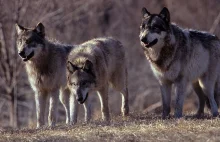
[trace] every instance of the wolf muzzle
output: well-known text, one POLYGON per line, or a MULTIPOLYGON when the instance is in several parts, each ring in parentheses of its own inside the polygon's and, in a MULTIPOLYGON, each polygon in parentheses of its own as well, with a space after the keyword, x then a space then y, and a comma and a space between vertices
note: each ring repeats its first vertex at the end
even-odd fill
POLYGON ((88 97, 88 93, 87 92, 85 99, 83 100, 79 100, 78 98, 79 103, 82 104, 86 101, 88 97))
POLYGON ((145 45, 146 48, 149 48, 156 44, 158 41, 158 39, 154 39, 152 42, 148 43, 142 41, 145 45))
POLYGON ((34 51, 33 51, 27 56, 25 56, 25 52, 23 51, 22 51, 18 53, 19 55, 23 60, 25 62, 32 58, 34 55, 34 51))

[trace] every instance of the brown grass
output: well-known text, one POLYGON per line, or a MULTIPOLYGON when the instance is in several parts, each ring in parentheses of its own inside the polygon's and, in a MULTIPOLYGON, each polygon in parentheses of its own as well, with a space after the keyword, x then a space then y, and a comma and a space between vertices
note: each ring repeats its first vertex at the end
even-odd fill
MULTIPOLYGON (((47 0, 15 0, 0 0, 0 26, 0 32, 2 30, 4 37, 0 41, 3 46, 3 41, 5 46, 1 48, 3 52, 10 51, 10 54, 0 54, 0 61, 10 71, 6 72, 0 70, 0 127, 8 127, 10 118, 9 114, 10 110, 9 95, 6 91, 11 90, 16 96, 15 105, 17 105, 14 110, 17 115, 18 121, 18 127, 30 127, 36 120, 36 116, 34 96, 33 90, 31 89, 23 63, 20 65, 15 64, 20 58, 17 54, 15 43, 17 38, 14 35, 16 22, 26 27, 34 27, 38 22, 42 22, 45 26, 46 34, 49 38, 56 39, 62 43, 71 44, 79 44, 88 40, 98 37, 112 36, 122 42, 126 49, 128 56, 128 78, 129 100, 130 111, 152 111, 148 107, 161 101, 161 98, 159 85, 150 68, 149 64, 144 55, 139 39, 139 29, 141 22, 141 10, 144 6, 152 13, 159 13, 161 9, 165 6, 170 10, 171 17, 171 21, 182 27, 195 29, 209 31, 217 19, 220 9, 220 4, 219 0, 134 0, 47 0), (14 79, 8 79, 9 72, 13 75, 14 79), (21 68, 19 75, 17 68, 21 68), (11 66, 17 67, 13 69, 11 66)), ((120 114, 121 97, 120 94, 109 91, 109 103, 110 109, 113 114, 120 114)), ((190 106, 188 110, 196 109, 197 103, 197 98, 193 91, 189 92, 188 97, 191 101, 190 103, 184 102, 184 106, 190 106)), ((93 114, 100 114, 100 104, 98 96, 95 95, 91 98, 93 114)), ((59 114, 59 121, 63 122, 65 118, 64 106, 60 105, 59 114)), ((218 23, 214 33, 220 37, 220 27, 218 23)))
POLYGON ((52 130, 47 128, 39 129, 27 129, 27 128, 19 130, 0 130, 0 141, 58 141, 92 141, 90 142, 104 141, 166 141, 220 141, 220 118, 212 119, 193 119, 189 118, 190 114, 188 116, 178 120, 176 119, 162 120, 158 115, 154 114, 151 115, 147 114, 142 114, 140 115, 132 113, 130 117, 125 118, 122 120, 120 116, 116 117, 112 120, 110 124, 106 124, 99 120, 95 120, 88 124, 79 123, 71 127, 62 125, 61 124, 52 130))

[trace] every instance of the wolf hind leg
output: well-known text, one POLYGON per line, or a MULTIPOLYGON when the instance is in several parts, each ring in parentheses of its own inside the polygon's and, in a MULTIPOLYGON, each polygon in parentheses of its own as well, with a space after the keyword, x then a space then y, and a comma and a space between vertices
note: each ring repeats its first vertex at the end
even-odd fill
POLYGON ((66 89, 61 88, 60 93, 60 94, 59 98, 64 107, 66 116, 66 124, 69 124, 70 120, 70 115, 69 104, 70 92, 69 88, 64 88, 66 89))
POLYGON ((218 108, 214 95, 214 84, 210 82, 206 81, 202 81, 201 79, 201 85, 202 83, 204 87, 202 88, 204 93, 207 95, 211 110, 213 117, 217 117, 219 113, 218 112, 218 108))
POLYGON ((122 115, 125 116, 129 115, 129 94, 127 84, 128 84, 127 81, 127 70, 125 66, 117 70, 118 72, 113 75, 110 81, 113 85, 114 89, 115 89, 120 92, 122 98, 121 111, 122 115))
POLYGON ((121 112, 123 116, 128 116, 129 114, 129 98, 128 89, 126 85, 125 89, 122 89, 124 90, 120 92, 120 93, 122 97, 122 99, 121 112))
MULTIPOLYGON (((219 78, 215 85, 214 96, 214 98, 216 102, 218 109, 219 107, 219 102, 220 88, 220 83, 219 78)), ((205 96, 206 100, 206 104, 209 109, 211 109, 210 103, 208 98, 209 97, 205 96)))
POLYGON ((219 107, 219 102, 220 88, 220 79, 219 76, 215 85, 215 89, 214 96, 218 109, 219 107))
POLYGON ((211 90, 207 91, 209 90, 206 90, 208 97, 207 101, 206 102, 207 105, 211 110, 213 117, 217 117, 219 113, 218 112, 218 106, 216 100, 215 95, 211 90))
POLYGON ((208 100, 207 96, 205 95, 201 87, 200 86, 198 81, 197 81, 193 83, 193 88, 198 97, 199 101, 199 107, 196 114, 196 117, 199 118, 204 115, 204 109, 206 100, 208 100))

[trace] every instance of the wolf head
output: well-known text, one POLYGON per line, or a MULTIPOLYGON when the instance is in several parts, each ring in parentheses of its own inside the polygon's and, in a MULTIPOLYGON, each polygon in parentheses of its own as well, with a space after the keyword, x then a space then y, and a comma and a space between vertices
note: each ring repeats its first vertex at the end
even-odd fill
POLYGON ((96 77, 93 70, 93 65, 91 61, 87 60, 86 61, 83 66, 75 65, 71 62, 69 60, 67 64, 68 74, 68 85, 70 89, 71 87, 71 92, 75 94, 76 96, 76 98, 80 104, 83 104, 86 100, 90 91, 94 90, 95 86, 95 83, 96 77))
POLYGON ((143 8, 142 11, 142 22, 140 28, 140 40, 143 47, 148 48, 162 48, 165 44, 165 39, 170 29, 170 16, 169 12, 167 8, 163 8, 159 14, 152 14, 149 12, 148 12, 146 8, 143 8))
POLYGON ((32 29, 24 28, 23 26, 16 24, 16 30, 18 35, 17 42, 18 53, 23 60, 23 61, 27 61, 32 59, 36 57, 40 54, 43 49, 45 42, 44 44, 45 34, 44 27, 42 23, 38 23, 36 27, 32 29))

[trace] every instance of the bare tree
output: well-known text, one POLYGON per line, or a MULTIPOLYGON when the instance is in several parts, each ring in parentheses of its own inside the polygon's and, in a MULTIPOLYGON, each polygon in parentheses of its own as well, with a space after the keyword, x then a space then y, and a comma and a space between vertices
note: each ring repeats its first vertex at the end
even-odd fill
MULTIPOLYGON (((16 90, 17 82, 17 76, 19 75, 21 67, 20 65, 21 63, 19 59, 18 61, 18 58, 16 50, 16 43, 15 39, 16 35, 15 30, 11 24, 12 28, 10 31, 10 33, 6 31, 8 31, 9 25, 4 25, 9 21, 6 17, 7 13, 3 11, 1 11, 1 17, 3 17, 0 21, 0 40, 1 44, 0 49, 0 75, 1 77, 0 84, 4 90, 2 95, 9 104, 10 110, 10 126, 15 127, 17 127, 17 105, 16 100, 17 88, 16 90)), ((13 7, 14 5, 14 11, 12 17, 13 22, 11 23, 15 23, 18 22, 18 14, 20 9, 19 2, 21 1, 14 1, 13 7)), ((4 9, 3 8, 1 3, 1 7, 0 9, 4 9)))

